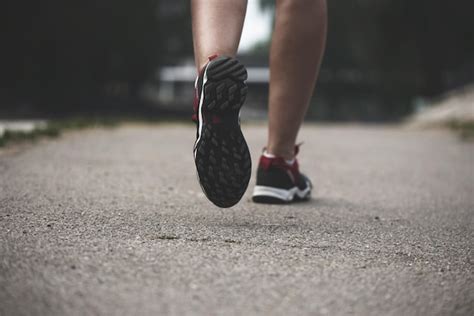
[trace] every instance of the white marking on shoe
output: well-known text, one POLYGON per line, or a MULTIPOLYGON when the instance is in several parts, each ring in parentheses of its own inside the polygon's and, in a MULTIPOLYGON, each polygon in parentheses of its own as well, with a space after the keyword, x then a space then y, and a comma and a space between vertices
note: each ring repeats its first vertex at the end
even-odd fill
POLYGON ((194 159, 196 159, 197 144, 198 144, 201 138, 202 130, 203 126, 202 109, 203 105, 204 97, 205 84, 207 83, 207 71, 209 66, 211 62, 209 62, 206 66, 203 77, 203 81, 201 94, 199 102, 198 111, 198 137, 194 145, 194 149, 193 151, 194 155, 194 159))
POLYGON ((302 199, 307 198, 310 194, 311 190, 311 186, 307 182, 307 186, 304 190, 300 190, 297 186, 289 189, 281 189, 273 187, 265 186, 260 186, 258 185, 254 187, 253 197, 262 196, 272 197, 288 202, 290 202, 294 200, 295 195, 302 199))

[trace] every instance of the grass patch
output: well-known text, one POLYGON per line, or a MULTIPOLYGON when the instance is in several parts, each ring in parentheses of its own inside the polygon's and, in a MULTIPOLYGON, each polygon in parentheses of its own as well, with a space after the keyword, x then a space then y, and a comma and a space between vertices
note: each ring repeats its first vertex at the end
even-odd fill
POLYGON ((28 142, 33 142, 43 138, 55 138, 60 136, 62 132, 72 130, 79 130, 89 128, 113 128, 125 123, 143 123, 147 124, 168 123, 190 123, 190 120, 184 120, 178 117, 169 117, 165 116, 163 117, 80 117, 48 121, 45 127, 38 127, 28 132, 22 131, 18 131, 6 130, 4 134, 0 136, 0 147, 2 147, 12 143, 28 142))
POLYGON ((30 141, 35 141, 41 138, 55 138, 60 136, 60 130, 53 126, 48 125, 45 127, 39 127, 34 129, 30 131, 18 131, 6 130, 2 136, 0 136, 0 147, 5 146, 10 143, 16 143, 30 141))
POLYGON ((467 122, 453 121, 448 124, 449 128, 455 132, 459 136, 461 140, 468 141, 473 141, 474 139, 474 121, 467 122))
POLYGON ((0 136, 0 148, 12 143, 33 142, 45 138, 56 138, 60 136, 63 131, 89 128, 94 127, 110 127, 110 128, 118 126, 120 121, 113 118, 72 118, 74 119, 55 120, 47 122, 46 126, 37 127, 30 131, 24 131, 6 130, 3 135, 0 136))
POLYGON ((59 130, 67 130, 82 129, 94 127, 110 127, 108 128, 116 127, 125 120, 118 119, 114 118, 91 118, 83 117, 85 118, 78 117, 80 118, 75 118, 59 120, 54 120, 49 122, 48 125, 55 128, 59 130))

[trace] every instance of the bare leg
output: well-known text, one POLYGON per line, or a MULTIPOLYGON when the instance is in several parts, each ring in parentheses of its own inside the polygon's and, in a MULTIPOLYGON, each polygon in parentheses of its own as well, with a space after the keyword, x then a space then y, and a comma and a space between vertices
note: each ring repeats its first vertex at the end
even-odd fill
POLYGON ((237 51, 242 31, 247 5, 247 0, 192 0, 192 21, 194 49, 196 67, 200 70, 208 62, 208 57, 214 54, 224 55, 234 57, 237 51))
POLYGON ((270 72, 271 70, 269 105, 269 137, 267 147, 269 153, 289 159, 294 158, 294 148, 298 131, 301 125, 308 107, 319 69, 325 45, 327 22, 327 15, 326 0, 277 0, 275 28, 272 40, 270 56, 270 72))

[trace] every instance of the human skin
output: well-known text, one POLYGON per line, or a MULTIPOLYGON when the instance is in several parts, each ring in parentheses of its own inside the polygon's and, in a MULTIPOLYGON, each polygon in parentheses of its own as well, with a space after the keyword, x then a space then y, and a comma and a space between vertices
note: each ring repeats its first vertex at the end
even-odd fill
MULTIPOLYGON (((275 23, 270 52, 270 72, 268 140, 266 149, 268 153, 288 159, 294 158, 297 135, 306 114, 316 81, 325 47, 327 28, 327 7, 326 0, 276 0, 275 23)), ((199 71, 207 62, 209 56, 215 54, 235 57, 240 40, 247 6, 247 0, 192 0, 193 37, 196 67, 199 71)))

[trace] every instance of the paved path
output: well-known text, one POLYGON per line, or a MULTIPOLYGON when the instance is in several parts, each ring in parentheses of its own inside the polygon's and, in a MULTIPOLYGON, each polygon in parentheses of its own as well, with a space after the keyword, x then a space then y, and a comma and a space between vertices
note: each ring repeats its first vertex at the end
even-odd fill
MULTIPOLYGON (((299 138, 305 141, 299 160, 316 185, 316 198, 309 203, 289 206, 259 206, 249 202, 250 192, 235 208, 222 210, 212 206, 203 196, 197 183, 191 153, 193 130, 191 126, 164 125, 160 127, 131 126, 108 130, 91 130, 76 132, 17 151, 12 149, 0 152, 0 315, 193 315, 310 315, 472 315, 474 308, 473 246, 474 238, 474 144, 460 142, 451 133, 436 131, 408 131, 390 127, 305 127, 299 138)), ((255 162, 267 132, 263 127, 245 126, 255 162)))

